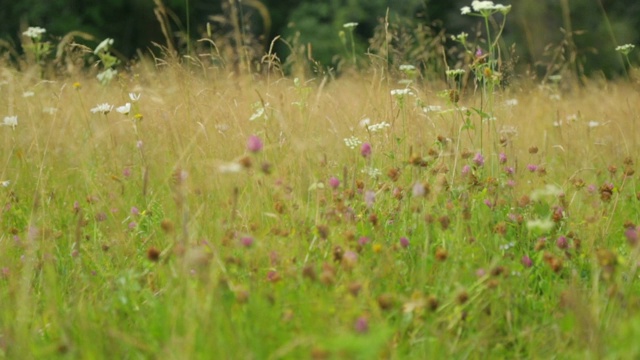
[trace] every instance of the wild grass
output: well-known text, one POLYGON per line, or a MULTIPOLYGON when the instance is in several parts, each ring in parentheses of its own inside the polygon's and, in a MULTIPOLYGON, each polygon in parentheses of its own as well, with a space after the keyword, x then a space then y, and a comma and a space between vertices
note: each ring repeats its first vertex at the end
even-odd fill
MULTIPOLYGON (((458 74, 449 73, 448 81, 427 81, 411 66, 396 70, 376 65, 337 77, 286 77, 278 73, 242 75, 186 57, 144 60, 102 78, 76 71, 47 80, 38 60, 20 71, 4 64, 0 70, 1 148, 0 186, 0 356, 8 358, 364 358, 635 358, 640 352, 637 342, 640 299, 638 233, 640 191, 635 170, 637 159, 638 86, 633 71, 624 82, 591 81, 574 88, 557 75, 539 83, 518 78, 503 86, 495 53, 484 62, 464 63, 479 81, 462 88, 458 74)), ((108 48, 98 54, 104 72, 117 65, 108 48)))
POLYGON ((479 116, 460 108, 476 106, 480 99, 469 92, 456 106, 438 94, 445 84, 415 82, 404 103, 404 124, 397 99, 390 94, 396 82, 375 72, 329 82, 283 78, 260 79, 206 76, 171 63, 160 70, 139 65, 107 86, 83 77, 43 81, 4 67, 0 107, 18 116, 18 126, 2 129, 2 201, 0 346, 4 357, 149 358, 297 358, 552 357, 624 357, 636 355, 638 294, 636 233, 638 220, 637 147, 638 89, 628 82, 595 84, 562 94, 553 88, 519 84, 497 94, 493 126, 480 162, 479 116), (129 93, 141 94, 130 114, 89 112, 98 103, 130 103, 129 93), (371 146, 370 156, 346 146, 344 139, 354 136, 371 146), (374 132, 361 125, 364 118, 390 124, 374 132), (248 151, 247 139, 254 134, 262 142, 248 151), (473 129, 463 129, 466 116, 473 129))

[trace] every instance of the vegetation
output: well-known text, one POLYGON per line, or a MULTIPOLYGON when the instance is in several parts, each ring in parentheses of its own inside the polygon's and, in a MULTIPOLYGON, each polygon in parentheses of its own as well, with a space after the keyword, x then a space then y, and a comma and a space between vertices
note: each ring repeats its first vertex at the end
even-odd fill
MULTIPOLYGON (((480 36, 459 34, 447 39, 454 63, 446 63, 437 52, 416 63, 401 62, 417 42, 409 37, 420 33, 434 40, 444 35, 419 28, 407 33, 387 18, 379 29, 367 57, 348 35, 359 25, 346 23, 341 75, 296 51, 282 61, 271 51, 253 63, 206 38, 200 41, 208 56, 179 55, 165 46, 163 56, 131 62, 117 55, 118 40, 105 39, 90 49, 69 39, 58 44, 45 28, 29 28, 22 36, 26 53, 0 67, 1 110, 0 151, 4 156, 0 174, 0 357, 13 358, 399 358, 638 358, 637 336, 640 321, 639 242, 640 187, 637 167, 638 73, 633 64, 634 46, 608 45, 627 66, 626 76, 616 82, 583 78, 581 86, 560 56, 543 77, 523 76, 511 67, 503 36, 512 8, 478 1, 461 12, 481 25, 480 36)), ((424 46, 445 46, 439 41, 424 46)))

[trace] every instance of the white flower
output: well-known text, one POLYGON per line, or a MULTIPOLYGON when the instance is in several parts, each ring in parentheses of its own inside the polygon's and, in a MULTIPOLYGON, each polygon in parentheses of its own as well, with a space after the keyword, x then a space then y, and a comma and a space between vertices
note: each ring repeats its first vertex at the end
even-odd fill
POLYGON ((118 74, 117 70, 114 70, 110 68, 102 72, 97 75, 96 77, 100 82, 102 84, 107 84, 118 74))
POLYGON ((449 77, 454 77, 460 75, 464 75, 466 71, 463 69, 448 69, 450 70, 446 70, 446 76, 449 77))
POLYGON ((249 121, 253 121, 257 119, 262 118, 265 114, 265 109, 262 107, 260 107, 250 116, 249 121))
POLYGON ((29 27, 24 33, 23 31, 23 35, 31 38, 34 39, 38 38, 42 36, 42 34, 46 33, 46 29, 39 27, 29 27))
POLYGON ((223 164, 218 167, 218 170, 222 173, 236 173, 241 172, 243 168, 242 165, 236 162, 230 162, 232 163, 223 164))
POLYGON ((415 70, 415 66, 407 64, 404 64, 399 66, 399 70, 405 72, 411 71, 415 70))
POLYGON ((493 9, 494 5, 495 4, 491 1, 473 1, 472 4, 474 11, 489 10, 493 9))
POLYGON ((21 95, 25 98, 30 97, 32 97, 36 94, 32 91, 27 91, 25 92, 21 95))
MULTIPOLYGON (((254 109, 254 113, 250 116, 249 121, 253 121, 259 119, 267 120, 270 118, 269 117, 266 111, 270 104, 268 103, 262 103, 262 101, 258 101, 254 103, 250 106, 254 109)), ((292 104, 297 105, 303 105, 300 103, 298 104, 294 103, 292 104)))
MULTIPOLYGON (((464 32, 459 33, 461 34, 451 36, 451 39, 455 41, 465 42, 468 36, 468 33, 464 32)), ((469 9, 468 7, 464 7, 464 8, 469 9)), ((464 12, 463 15, 465 14, 464 12)))
POLYGON ((5 126, 10 126, 15 129, 18 123, 18 117, 16 116, 7 116, 5 117, 4 117, 2 125, 5 126))
POLYGON ((628 55, 635 47, 635 45, 631 44, 626 44, 624 45, 618 46, 614 49, 617 51, 625 55, 628 55))
POLYGON ((353 136, 349 137, 351 138, 345 138, 344 141, 346 146, 352 149, 354 149, 359 146, 362 142, 357 137, 353 136))
POLYGON ((371 132, 375 132, 383 130, 385 128, 390 127, 390 124, 386 122, 382 122, 380 123, 367 126, 367 129, 371 132))
POLYGON ((564 194, 561 188, 555 185, 551 184, 547 184, 544 188, 535 190, 531 193, 530 198, 534 201, 538 200, 545 197, 550 197, 554 198, 559 197, 564 194))
POLYGON ((90 110, 93 113, 102 113, 106 115, 107 114, 113 109, 113 105, 111 105, 107 103, 102 103, 104 104, 100 104, 90 110))
POLYGON ((529 230, 537 230, 541 232, 547 232, 554 228, 554 223, 551 219, 547 218, 548 219, 539 219, 531 220, 527 221, 526 225, 529 230))
POLYGON ((410 89, 406 88, 404 89, 394 89, 390 91, 390 93, 392 96, 401 97, 408 95, 414 95, 412 91, 410 89))
POLYGON ((365 118, 361 120, 360 119, 359 126, 363 128, 367 128, 370 124, 371 123, 371 119, 369 118, 365 118))
POLYGON ((109 49, 112 44, 113 46, 114 40, 111 38, 107 38, 104 40, 95 48, 94 53, 95 54, 97 54, 101 52, 102 51, 107 52, 109 49))
POLYGON ((130 97, 131 101, 136 102, 140 99, 141 95, 141 93, 136 93, 138 94, 131 92, 133 93, 129 93, 129 99, 130 97))
POLYGON ((434 112, 438 112, 442 110, 442 107, 438 105, 427 105, 422 108, 422 111, 425 113, 434 112))
POLYGON ((600 122, 596 121, 589 121, 587 125, 589 128, 593 128, 598 127, 602 125, 600 122))
POLYGON ((5 181, 1 181, 0 184, 1 186, 6 188, 7 187, 10 185, 11 181, 9 180, 3 180, 5 181))
POLYGON ((131 109, 131 103, 128 103, 128 101, 125 105, 117 107, 116 110, 117 112, 122 114, 127 115, 130 113, 131 109))
MULTIPOLYGON (((511 9, 511 5, 506 6, 501 4, 494 4, 493 1, 473 1, 471 5, 474 11, 482 13, 482 15, 486 15, 495 12, 501 12, 506 15, 511 9)), ((466 6, 461 9, 462 16, 463 15, 469 14, 472 10, 466 6)))
POLYGON ((518 105, 518 100, 516 99, 509 99, 505 101, 505 105, 510 106, 514 106, 518 105))
POLYGON ((578 120, 578 115, 576 114, 571 114, 566 116, 566 120, 569 122, 574 122, 578 120))
POLYGON ((349 29, 350 29, 354 28, 358 26, 358 23, 356 22, 349 22, 344 24, 343 23, 343 27, 349 29))
POLYGON ((373 178, 375 178, 379 177, 382 173, 379 169, 372 167, 368 167, 362 170, 360 172, 368 175, 373 178))

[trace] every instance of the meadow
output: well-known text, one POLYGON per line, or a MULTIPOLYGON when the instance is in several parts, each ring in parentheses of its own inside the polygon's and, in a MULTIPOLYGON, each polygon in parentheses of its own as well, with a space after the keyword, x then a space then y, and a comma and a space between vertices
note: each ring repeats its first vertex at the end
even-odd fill
POLYGON ((177 58, 143 60, 96 80, 96 72, 111 68, 108 42, 96 51, 101 67, 44 80, 38 62, 19 70, 7 63, 0 68, 1 149, 0 186, 0 358, 322 359, 423 358, 636 358, 640 353, 640 302, 638 233, 640 190, 636 173, 640 92, 635 72, 620 81, 590 80, 580 87, 557 76, 542 80, 522 77, 502 86, 495 51, 466 68, 478 79, 461 88, 463 71, 451 71, 439 81, 426 81, 413 66, 373 66, 339 76, 285 76, 279 73, 241 74, 217 67, 197 66, 177 58))

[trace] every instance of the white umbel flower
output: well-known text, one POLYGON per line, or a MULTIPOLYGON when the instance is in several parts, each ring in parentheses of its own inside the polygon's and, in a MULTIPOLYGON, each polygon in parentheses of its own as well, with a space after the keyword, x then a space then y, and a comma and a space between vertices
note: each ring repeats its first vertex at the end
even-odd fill
POLYGON ((96 106, 90 110, 93 113, 101 113, 106 115, 107 114, 113 109, 113 105, 111 105, 107 103, 103 103, 96 106))
POLYGON ((33 39, 40 38, 45 32, 46 34, 46 29, 39 27, 29 27, 24 33, 23 31, 23 35, 33 39))
POLYGON ((11 126, 14 130, 18 123, 18 117, 16 116, 5 116, 2 123, 3 126, 11 126))

